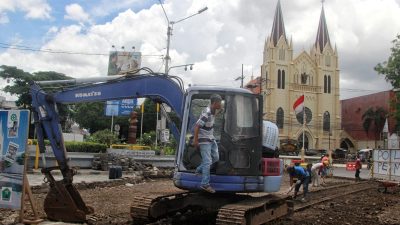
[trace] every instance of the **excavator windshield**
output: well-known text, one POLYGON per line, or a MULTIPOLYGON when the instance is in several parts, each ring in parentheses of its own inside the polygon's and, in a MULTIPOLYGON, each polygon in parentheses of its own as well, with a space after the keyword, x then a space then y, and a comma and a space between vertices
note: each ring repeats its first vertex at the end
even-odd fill
POLYGON ((226 98, 227 105, 226 110, 225 126, 224 129, 226 133, 230 135, 232 139, 237 140, 255 137, 259 136, 260 129, 259 116, 259 108, 258 99, 253 96, 249 95, 227 95, 226 98))

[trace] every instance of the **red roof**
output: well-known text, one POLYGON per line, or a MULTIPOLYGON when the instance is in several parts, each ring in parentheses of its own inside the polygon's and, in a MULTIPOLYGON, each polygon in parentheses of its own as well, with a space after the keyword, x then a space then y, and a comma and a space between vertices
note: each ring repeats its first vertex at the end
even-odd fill
POLYGON ((260 77, 257 77, 257 78, 250 80, 245 86, 245 88, 251 91, 256 94, 260 94, 261 93, 260 84, 260 77))

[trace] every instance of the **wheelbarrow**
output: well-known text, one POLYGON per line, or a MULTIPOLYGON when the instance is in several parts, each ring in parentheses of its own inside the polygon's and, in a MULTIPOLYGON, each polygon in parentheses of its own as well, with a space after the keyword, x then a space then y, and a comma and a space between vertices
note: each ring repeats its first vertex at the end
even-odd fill
POLYGON ((382 193, 394 193, 395 191, 400 185, 398 182, 394 181, 378 181, 379 183, 378 187, 378 191, 382 193), (389 190, 391 191, 388 191, 389 190))

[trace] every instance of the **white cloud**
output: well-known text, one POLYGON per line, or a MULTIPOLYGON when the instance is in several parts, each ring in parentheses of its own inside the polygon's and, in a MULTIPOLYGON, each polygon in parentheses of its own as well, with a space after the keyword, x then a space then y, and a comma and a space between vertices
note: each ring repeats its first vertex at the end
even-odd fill
MULTIPOLYGON (((209 9, 201 14, 175 24, 172 32, 170 52, 171 60, 170 66, 194 63, 193 71, 186 71, 182 68, 171 69, 171 73, 180 75, 188 84, 215 84, 239 87, 241 81, 234 81, 241 73, 241 65, 244 64, 245 82, 249 80, 253 71, 254 76, 259 76, 265 39, 271 32, 272 22, 277 1, 254 0, 250 1, 241 0, 227 1, 206 0, 202 1, 182 0, 168 0, 163 3, 170 21, 177 21, 190 15, 206 5, 209 9)), ((364 94, 366 90, 373 91, 389 90, 390 85, 386 83, 383 76, 379 76, 373 69, 376 64, 386 60, 390 53, 391 41, 400 29, 400 20, 393 20, 400 15, 399 0, 378 1, 374 0, 363 0, 345 1, 334 0, 325 2, 325 14, 332 44, 338 47, 341 79, 341 99, 364 94), (355 89, 366 89, 356 93, 355 89)), ((105 23, 91 24, 87 27, 77 25, 71 26, 50 28, 42 48, 47 49, 89 53, 107 53, 114 44, 118 50, 123 46, 128 50, 133 46, 143 54, 142 66, 147 66, 155 71, 164 72, 164 67, 161 55, 165 54, 167 42, 167 26, 164 14, 159 4, 138 11, 126 8, 111 20, 105 23)), ((0 54, 0 60, 3 64, 16 66, 29 72, 51 70, 75 77, 102 76, 107 73, 108 55, 77 55, 25 52, 9 49, 0 54)), ((303 49, 309 51, 315 40, 322 5, 315 1, 297 1, 281 0, 285 26, 288 39, 292 38, 296 55, 303 49)), ((76 7, 67 12, 68 18, 83 21, 90 18, 76 3, 76 7)), ((129 0, 115 3, 106 2, 115 9, 143 3, 138 0, 129 0)), ((93 15, 93 10, 106 4, 104 0, 96 8, 86 9, 93 15)), ((0 11, 6 7, 0 4, 0 11)))
POLYGON ((63 18, 68 19, 80 22, 88 22, 89 20, 89 16, 83 9, 80 5, 75 3, 76 4, 71 4, 66 6, 65 8, 66 14, 63 18))
POLYGON ((49 4, 48 4, 46 0, 1 0, 0 3, 0 14, 2 13, 6 15, 7 10, 8 11, 14 12, 19 11, 21 11, 25 13, 25 17, 29 19, 47 19, 51 18, 50 14, 51 12, 51 8, 49 4))
POLYGON ((95 16, 106 16, 113 12, 126 10, 127 8, 140 7, 146 3, 148 1, 134 0, 120 0, 111 2, 108 0, 101 0, 92 8, 91 13, 95 16))

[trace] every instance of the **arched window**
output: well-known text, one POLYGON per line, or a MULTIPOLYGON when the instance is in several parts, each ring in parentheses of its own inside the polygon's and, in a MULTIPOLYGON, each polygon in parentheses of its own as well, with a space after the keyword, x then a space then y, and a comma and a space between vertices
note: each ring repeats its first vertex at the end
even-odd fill
POLYGON ((278 82, 277 80, 278 84, 276 85, 278 85, 278 89, 282 88, 281 87, 281 71, 279 68, 278 73, 278 82))
POLYGON ((276 114, 276 125, 279 126, 277 127, 282 129, 283 128, 284 120, 284 112, 282 108, 280 107, 279 107, 276 114))
POLYGON ((327 77, 328 76, 324 75, 324 93, 327 93, 327 77))
POLYGON ((282 70, 282 79, 281 86, 282 84, 282 89, 285 89, 285 70, 282 70))
POLYGON ((330 131, 330 115, 328 111, 325 111, 323 117, 323 131, 330 131))
POLYGON ((328 76, 328 93, 331 93, 331 76, 328 76))

